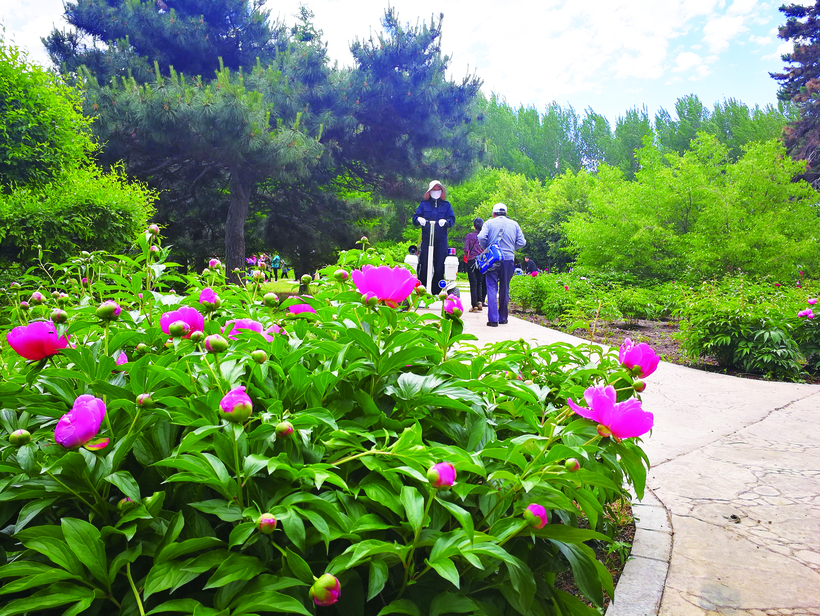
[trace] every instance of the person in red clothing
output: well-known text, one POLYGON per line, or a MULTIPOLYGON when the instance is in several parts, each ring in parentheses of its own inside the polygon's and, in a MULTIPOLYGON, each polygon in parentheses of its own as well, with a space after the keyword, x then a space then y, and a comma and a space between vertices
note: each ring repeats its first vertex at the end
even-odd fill
POLYGON ((465 237, 464 253, 467 263, 467 271, 470 285, 471 297, 471 305, 470 312, 478 312, 482 311, 486 293, 486 288, 485 275, 481 273, 476 264, 476 259, 482 252, 477 237, 483 226, 483 220, 477 217, 473 222, 474 230, 465 237))

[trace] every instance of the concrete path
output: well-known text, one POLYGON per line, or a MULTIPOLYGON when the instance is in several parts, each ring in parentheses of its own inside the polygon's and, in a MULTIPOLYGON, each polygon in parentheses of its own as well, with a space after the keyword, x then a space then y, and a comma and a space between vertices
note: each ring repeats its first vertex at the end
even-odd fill
MULTIPOLYGON (((644 501, 634 507, 637 529, 632 558, 627 564, 607 616, 820 616, 820 386, 759 381, 703 372, 662 362, 642 395, 644 407, 655 414, 655 428, 643 444, 652 464, 644 501)), ((515 318, 496 328, 486 327, 486 311, 464 314, 465 332, 478 336, 479 344, 520 338, 540 344, 564 341, 581 344, 583 340, 515 318)))

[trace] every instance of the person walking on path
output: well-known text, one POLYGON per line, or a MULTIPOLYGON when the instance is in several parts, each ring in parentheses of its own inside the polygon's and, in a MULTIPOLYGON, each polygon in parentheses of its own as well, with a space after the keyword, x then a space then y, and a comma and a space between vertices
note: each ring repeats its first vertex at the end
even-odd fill
POLYGON ((270 264, 275 281, 278 281, 278 276, 279 270, 281 263, 281 258, 279 254, 276 254, 272 256, 270 264))
POLYGON ((422 228, 422 240, 419 252, 419 264, 418 277, 422 284, 427 284, 428 248, 430 244, 430 229, 429 221, 435 221, 433 268, 432 280, 428 291, 435 294, 439 292, 439 283, 444 277, 444 262, 448 253, 448 229, 455 225, 455 216, 452 206, 446 199, 446 191, 440 181, 432 180, 412 218, 413 224, 422 228))
POLYGON ((507 206, 502 203, 498 203, 493 206, 493 218, 484 224, 478 236, 479 245, 484 249, 497 242, 504 258, 496 268, 486 273, 486 282, 488 302, 488 326, 496 327, 500 324, 508 324, 509 289, 510 281, 514 272, 514 252, 527 244, 519 224, 507 217, 507 206))
POLYGON ((524 258, 524 266, 523 270, 525 274, 531 274, 538 271, 537 265, 530 257, 526 256, 524 258))
POLYGON ((464 251, 471 295, 471 307, 470 312, 477 312, 482 311, 486 293, 485 275, 481 273, 476 264, 476 258, 481 254, 482 250, 478 241, 478 232, 482 231, 483 221, 480 217, 473 220, 474 230, 469 233, 465 239, 464 251))

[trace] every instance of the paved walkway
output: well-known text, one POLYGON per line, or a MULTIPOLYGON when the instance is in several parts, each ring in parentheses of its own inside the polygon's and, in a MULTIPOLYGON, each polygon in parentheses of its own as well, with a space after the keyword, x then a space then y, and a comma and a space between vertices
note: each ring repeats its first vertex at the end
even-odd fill
MULTIPOLYGON (((628 563, 607 616, 820 616, 820 386, 758 381, 703 372, 662 362, 642 395, 644 407, 655 414, 655 428, 643 444, 652 464, 644 501, 634 507, 637 529, 632 558, 628 563)), ((479 344, 519 338, 544 344, 562 340, 581 344, 583 340, 512 317, 506 326, 487 328, 485 312, 464 314, 465 331, 479 337, 479 344)))

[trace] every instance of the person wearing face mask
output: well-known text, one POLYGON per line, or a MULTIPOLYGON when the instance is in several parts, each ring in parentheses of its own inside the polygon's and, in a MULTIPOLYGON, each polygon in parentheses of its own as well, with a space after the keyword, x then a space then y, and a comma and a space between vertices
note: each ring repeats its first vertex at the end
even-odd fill
POLYGON ((433 272, 429 291, 435 294, 439 292, 439 283, 444 277, 444 264, 448 251, 448 230, 455 225, 455 215, 451 205, 446 199, 446 191, 441 183, 437 180, 432 180, 413 216, 413 225, 422 227, 422 239, 419 251, 419 265, 417 275, 422 284, 427 285, 428 249, 430 242, 430 220, 434 222, 435 233, 434 237, 433 272))

